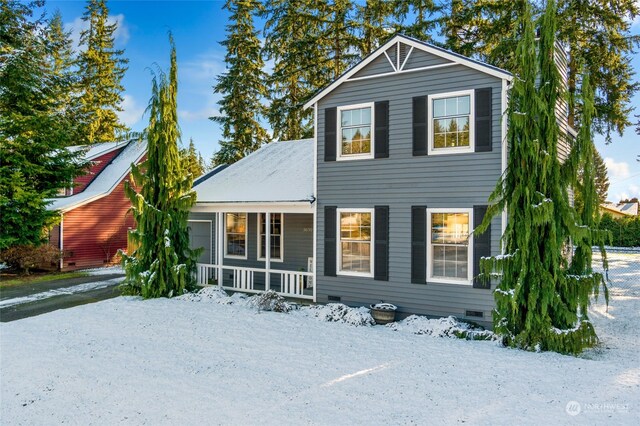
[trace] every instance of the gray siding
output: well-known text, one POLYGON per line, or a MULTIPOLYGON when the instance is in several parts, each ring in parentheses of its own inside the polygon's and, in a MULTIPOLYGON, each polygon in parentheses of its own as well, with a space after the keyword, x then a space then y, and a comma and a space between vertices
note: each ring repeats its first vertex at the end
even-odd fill
POLYGON ((443 64, 450 63, 451 61, 425 52, 414 48, 411 54, 407 60, 405 65, 403 69, 406 70, 425 67, 443 64))
MULTIPOLYGON (((487 199, 497 183, 501 170, 501 80, 462 66, 457 66, 344 83, 318 103, 318 192, 317 293, 319 302, 326 302, 329 296, 339 296, 342 302, 353 305, 361 305, 382 300, 396 304, 401 313, 413 313, 437 316, 450 315, 464 317, 465 310, 483 311, 485 325, 490 322, 494 301, 492 291, 462 285, 429 283, 422 285, 410 284, 411 240, 411 206, 466 208, 487 203, 487 199), (493 137, 492 152, 412 157, 412 97, 424 95, 485 87, 493 88, 493 137), (376 281, 372 278, 324 276, 323 268, 324 246, 324 206, 371 208, 376 205, 389 205, 389 281, 376 281), (324 162, 324 108, 372 101, 389 101, 389 158, 351 161, 324 162)), ((496 218, 492 223, 491 245, 493 254, 499 253, 500 219, 496 218)))
POLYGON ((375 59, 363 69, 354 74, 353 78, 369 76, 373 75, 393 72, 394 70, 391 65, 387 59, 383 54, 375 59))

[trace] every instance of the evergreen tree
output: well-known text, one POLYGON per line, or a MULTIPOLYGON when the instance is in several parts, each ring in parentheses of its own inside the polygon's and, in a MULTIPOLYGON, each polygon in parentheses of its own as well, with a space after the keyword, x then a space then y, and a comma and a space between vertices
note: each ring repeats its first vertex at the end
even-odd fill
MULTIPOLYGON (((593 163, 594 183, 597 195, 597 203, 600 204, 606 202, 608 192, 609 184, 606 165, 598 151, 594 147, 592 148, 593 154, 593 163)), ((577 180, 574 190, 576 211, 580 214, 583 210, 584 202, 583 187, 584 165, 581 164, 578 169, 577 180)))
POLYGON ((439 20, 439 14, 442 8, 441 6, 436 4, 433 0, 395 0, 396 9, 395 14, 398 18, 400 22, 396 27, 396 31, 419 40, 434 43, 433 35, 434 29, 437 28, 439 20), (409 23, 405 23, 405 19, 413 15, 413 21, 409 23))
POLYGON ((82 118, 82 105, 77 92, 77 87, 79 80, 76 68, 76 58, 74 54, 71 32, 64 30, 61 13, 57 10, 49 21, 45 35, 48 47, 49 62, 52 78, 58 82, 54 84, 58 92, 57 97, 59 104, 58 112, 74 118, 69 121, 72 126, 69 130, 74 132, 73 145, 81 145, 87 142, 81 126, 82 118))
POLYGON ((579 219, 569 204, 565 177, 575 172, 575 160, 568 161, 567 167, 561 167, 557 154, 558 130, 555 112, 557 99, 562 96, 558 71, 554 60, 556 24, 555 1, 549 0, 539 26, 541 31, 537 47, 530 8, 526 1, 514 35, 519 41, 516 53, 518 67, 510 95, 508 112, 509 128, 507 137, 509 153, 507 170, 490 198, 495 203, 490 207, 483 223, 475 232, 482 232, 489 225, 491 218, 506 209, 509 218, 503 238, 504 255, 481 260, 481 267, 485 280, 499 272, 501 279, 495 294, 494 328, 507 345, 532 350, 547 350, 575 354, 597 342, 595 331, 587 316, 588 297, 597 292, 602 281, 599 275, 583 273, 591 266, 584 251, 576 252, 571 263, 584 265, 578 270, 569 268, 567 252, 572 241, 579 246, 589 242, 590 234, 598 232, 588 224, 584 227, 578 226, 579 219))
MULTIPOLYGON (((576 100, 578 76, 584 67, 589 74, 596 95, 594 100, 595 110, 593 121, 594 130, 605 135, 609 140, 611 132, 616 131, 620 134, 630 123, 630 100, 639 87, 633 80, 633 72, 630 57, 640 42, 640 36, 631 34, 632 19, 640 14, 640 8, 635 0, 560 0, 558 11, 558 36, 560 41, 568 45, 569 68, 568 83, 569 118, 572 125, 580 121, 576 100)), ((523 7, 531 7, 530 1, 454 0, 442 19, 442 29, 447 47, 461 54, 475 57, 496 66, 512 71, 517 71, 517 60, 514 55, 518 41, 513 34, 523 7)))
POLYGON ((394 3, 386 0, 366 0, 365 4, 357 4, 356 7, 357 12, 355 22, 355 26, 358 37, 357 48, 362 58, 376 49, 383 42, 390 37, 394 27, 394 3))
POLYGON ((189 146, 180 150, 180 156, 183 162, 182 165, 183 170, 191 175, 192 179, 195 179, 199 177, 204 173, 205 169, 205 165, 204 160, 200 153, 196 149, 192 138, 190 140, 189 146))
POLYGON ((46 25, 42 18, 33 20, 33 8, 42 6, 42 1, 25 4, 17 1, 3 1, 0 5, 0 102, 0 215, 0 250, 19 245, 34 246, 43 243, 46 229, 54 224, 58 217, 57 211, 47 211, 48 199, 55 196, 58 189, 69 185, 73 178, 81 174, 85 165, 78 158, 80 153, 69 152, 63 148, 74 142, 74 116, 64 109, 64 93, 71 90, 73 83, 66 73, 56 74, 52 65, 51 52, 56 52, 56 47, 52 45, 46 25))
POLYGON ((321 28, 317 43, 323 47, 324 66, 320 69, 323 71, 314 78, 318 90, 323 88, 339 77, 349 67, 357 62, 359 58, 355 50, 360 43, 355 33, 355 23, 353 19, 354 5, 351 0, 340 0, 328 1, 318 1, 318 13, 321 20, 321 28))
POLYGON ((88 0, 85 12, 82 17, 83 21, 88 23, 88 28, 80 33, 80 42, 84 49, 81 53, 78 63, 81 77, 80 86, 84 128, 83 131, 90 143, 111 142, 115 140, 118 133, 126 131, 127 127, 119 122, 117 113, 122 111, 121 104, 123 100, 122 94, 123 88, 121 81, 127 69, 128 60, 123 57, 124 50, 114 48, 115 39, 114 34, 117 28, 117 23, 109 24, 108 19, 109 12, 105 0, 88 0))
POLYGON ((196 259, 198 252, 190 249, 187 225, 188 214, 195 201, 195 194, 191 189, 193 178, 183 170, 178 148, 179 133, 177 111, 177 61, 174 43, 170 36, 171 50, 171 65, 168 77, 163 73, 153 79, 151 100, 148 109, 150 115, 149 124, 144 134, 148 144, 147 159, 140 165, 132 165, 131 182, 125 182, 125 191, 132 204, 132 212, 138 227, 130 235, 137 247, 133 253, 123 255, 126 278, 122 286, 127 293, 139 294, 146 298, 161 297, 172 297, 192 288, 195 284, 194 280, 196 259))
POLYGON ((320 70, 324 69, 325 53, 320 38, 322 31, 322 25, 316 2, 312 0, 267 0, 263 14, 266 19, 264 28, 265 38, 264 53, 267 59, 274 61, 274 69, 268 80, 270 105, 267 113, 267 117, 273 131, 273 137, 277 140, 294 140, 312 136, 312 110, 303 110, 304 103, 321 87, 325 84, 326 79, 320 70))
POLYGON ((220 150, 215 153, 212 160, 214 164, 231 164, 259 148, 264 143, 269 142, 269 135, 260 122, 265 113, 265 108, 262 103, 267 94, 265 82, 264 62, 261 55, 261 44, 254 26, 254 15, 262 11, 263 7, 257 0, 228 0, 223 7, 231 12, 230 23, 226 26, 227 38, 221 43, 226 49, 227 72, 219 76, 213 92, 224 95, 219 102, 221 115, 210 118, 221 125, 223 138, 220 142, 220 150))

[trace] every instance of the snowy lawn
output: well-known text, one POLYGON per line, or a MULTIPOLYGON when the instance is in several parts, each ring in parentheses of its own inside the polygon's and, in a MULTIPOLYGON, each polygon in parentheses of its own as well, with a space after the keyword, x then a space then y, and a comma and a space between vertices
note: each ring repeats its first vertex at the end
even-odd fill
MULTIPOLYGON (((415 320, 391 326, 357 326, 324 320, 335 317, 335 311, 305 309, 288 313, 261 312, 236 296, 226 299, 209 291, 208 296, 144 301, 137 298, 123 297, 1 325, 1 420, 2 425, 74 424, 407 424, 637 424, 640 412, 640 278, 636 273, 625 290, 614 290, 608 313, 602 304, 592 307, 592 316, 604 345, 577 358, 549 353, 534 353, 502 348, 492 341, 473 341, 423 334, 432 325, 437 335, 451 320, 428 323, 415 320)), ((341 313, 347 321, 360 321, 367 313, 353 311, 341 313)))

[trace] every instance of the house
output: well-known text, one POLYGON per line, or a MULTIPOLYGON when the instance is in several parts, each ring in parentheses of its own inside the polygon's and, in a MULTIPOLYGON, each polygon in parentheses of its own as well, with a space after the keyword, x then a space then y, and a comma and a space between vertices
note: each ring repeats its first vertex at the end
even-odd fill
POLYGON ((633 218, 638 216, 638 211, 639 203, 620 203, 616 204, 607 202, 600 205, 600 213, 604 215, 605 214, 610 214, 612 217, 617 219, 622 218, 633 218))
MULTIPOLYGON (((314 110, 315 133, 313 139, 272 143, 196 184, 197 202, 192 210, 190 228, 194 247, 206 247, 198 266, 199 284, 218 284, 230 290, 255 292, 270 288, 284 295, 321 303, 338 302, 356 306, 385 301, 397 305, 400 315, 412 313, 433 316, 453 315, 490 326, 494 300, 492 290, 496 286, 477 279, 480 257, 500 254, 500 237, 506 225, 505 216, 494 218, 488 232, 475 236, 472 231, 484 219, 488 198, 506 167, 506 121, 501 118, 507 107, 507 91, 513 76, 505 71, 402 35, 395 36, 320 92, 304 106, 314 110)), ((564 115, 559 111, 559 124, 571 134, 564 115)), ((563 158, 568 151, 568 137, 558 151, 563 158)))
POLYGON ((51 199, 48 209, 60 211, 60 223, 50 231, 50 243, 61 250, 63 254, 59 267, 62 270, 101 266, 114 262, 118 249, 125 249, 127 245, 127 231, 135 226, 132 215, 127 213, 131 205, 124 193, 124 182, 128 177, 132 163, 141 163, 146 153, 146 143, 135 141, 124 142, 102 143, 89 146, 70 147, 74 150, 86 149, 83 158, 91 164, 86 174, 76 178, 70 187, 61 191, 59 197, 51 199))

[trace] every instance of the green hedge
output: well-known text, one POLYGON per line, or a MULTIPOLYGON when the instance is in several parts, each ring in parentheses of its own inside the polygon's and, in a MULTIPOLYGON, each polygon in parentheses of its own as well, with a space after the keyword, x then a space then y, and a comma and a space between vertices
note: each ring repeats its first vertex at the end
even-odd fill
POLYGON ((640 217, 632 217, 616 219, 607 213, 602 216, 600 224, 602 228, 610 231, 612 236, 611 244, 614 246, 623 247, 640 247, 640 217))

